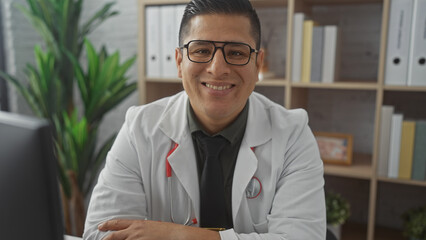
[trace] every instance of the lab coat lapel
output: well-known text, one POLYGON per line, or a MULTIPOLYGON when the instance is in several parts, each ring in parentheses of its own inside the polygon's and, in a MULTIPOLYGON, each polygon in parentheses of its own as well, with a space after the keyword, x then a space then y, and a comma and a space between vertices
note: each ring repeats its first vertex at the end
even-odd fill
POLYGON ((248 117, 245 134, 239 151, 235 168, 234 173, 232 192, 232 208, 234 224, 237 219, 238 214, 240 211, 241 202, 245 197, 245 191, 250 181, 256 172, 258 164, 258 160, 255 154, 255 148, 262 145, 270 140, 272 131, 269 116, 269 109, 265 109, 265 105, 262 104, 258 98, 251 96, 249 101, 250 101, 248 117))
POLYGON ((257 165, 258 161, 254 153, 250 148, 251 147, 244 140, 241 144, 240 151, 239 151, 234 173, 232 192, 232 209, 234 222, 235 222, 240 206, 242 200, 245 196, 245 190, 249 182, 253 176, 257 169, 257 165))
POLYGON ((160 120, 160 127, 165 135, 169 137, 171 141, 178 144, 178 146, 174 152, 170 155, 168 159, 174 175, 177 179, 180 182, 190 198, 192 202, 197 219, 199 219, 199 192, 198 175, 194 148, 191 135, 188 128, 186 110, 188 98, 185 92, 181 92, 181 93, 171 98, 160 120))
POLYGON ((168 158, 174 174, 178 180, 180 182, 192 201, 195 213, 197 219, 199 219, 199 190, 198 175, 195 156, 194 153, 194 149, 192 141, 192 138, 189 137, 182 140, 176 150, 168 158))

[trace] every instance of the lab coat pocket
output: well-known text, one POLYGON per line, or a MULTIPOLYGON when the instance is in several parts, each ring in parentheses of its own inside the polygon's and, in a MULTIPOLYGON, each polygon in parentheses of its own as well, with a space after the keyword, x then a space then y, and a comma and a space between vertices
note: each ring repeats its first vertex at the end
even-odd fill
POLYGON ((267 220, 265 221, 260 223, 254 224, 253 222, 253 226, 256 232, 259 233, 267 233, 268 231, 268 222, 267 220))

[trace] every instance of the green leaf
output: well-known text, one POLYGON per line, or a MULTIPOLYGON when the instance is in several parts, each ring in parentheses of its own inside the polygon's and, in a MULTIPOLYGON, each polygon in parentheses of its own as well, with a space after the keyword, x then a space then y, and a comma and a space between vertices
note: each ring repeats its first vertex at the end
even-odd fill
MULTIPOLYGON (((97 54, 91 42, 87 39, 84 40, 87 54, 88 62, 89 66, 88 67, 88 75, 89 79, 93 80, 97 79, 97 77, 99 69, 99 59, 97 54)), ((91 87, 93 87, 93 84, 91 84, 91 87)))
POLYGON ((60 56, 60 53, 59 48, 53 35, 49 28, 44 21, 32 13, 27 9, 21 5, 16 5, 16 9, 17 7, 24 15, 39 33, 44 40, 45 40, 47 45, 52 52, 57 56, 60 56))
POLYGON ((102 9, 101 9, 97 12, 84 24, 82 28, 81 35, 86 35, 90 33, 94 28, 110 17, 118 14, 118 12, 116 11, 110 12, 111 7, 115 4, 114 2, 110 2, 110 3, 105 4, 102 9))
POLYGON ((88 169, 88 171, 90 174, 89 180, 85 182, 87 183, 86 184, 84 188, 84 193, 89 195, 91 188, 96 180, 98 173, 103 162, 105 161, 106 157, 114 142, 116 137, 115 133, 114 135, 109 138, 102 146, 98 152, 93 163, 92 163, 88 169))

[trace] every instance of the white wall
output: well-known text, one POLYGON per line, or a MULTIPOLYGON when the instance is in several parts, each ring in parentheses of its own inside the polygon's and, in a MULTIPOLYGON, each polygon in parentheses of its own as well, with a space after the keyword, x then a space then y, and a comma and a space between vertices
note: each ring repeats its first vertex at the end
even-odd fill
MULTIPOLYGON (((3 18, 6 61, 6 71, 11 74, 16 76, 20 79, 24 79, 23 69, 27 63, 34 64, 34 59, 33 48, 35 44, 41 44, 41 39, 21 12, 12 5, 17 4, 25 4, 25 0, 2 0, 0 4, 2 4, 3 18)), ((129 1, 117 1, 113 8, 121 13, 104 22, 97 30, 88 36, 98 50, 105 43, 110 53, 119 50, 121 55, 121 60, 127 59, 137 53, 137 0, 131 0, 129 1)), ((124 120, 124 115, 126 110, 129 106, 138 104, 137 92, 108 114, 106 116, 101 126, 99 140, 102 142, 114 133, 119 130, 124 120)), ((31 111, 22 97, 16 93, 13 86, 9 86, 9 102, 11 111, 28 115, 32 115, 31 111)), ((111 1, 99 0, 86 0, 83 7, 82 21, 84 22, 105 4, 111 1)), ((128 73, 128 75, 132 81, 137 81, 137 67, 135 63, 128 73)))

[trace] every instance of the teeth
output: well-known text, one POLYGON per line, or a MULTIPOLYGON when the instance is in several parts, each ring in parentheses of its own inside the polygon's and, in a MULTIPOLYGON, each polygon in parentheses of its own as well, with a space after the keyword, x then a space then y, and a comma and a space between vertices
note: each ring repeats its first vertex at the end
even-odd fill
POLYGON ((206 85, 207 87, 212 89, 221 91, 224 90, 231 88, 231 85, 221 86, 217 86, 206 83, 206 85))

